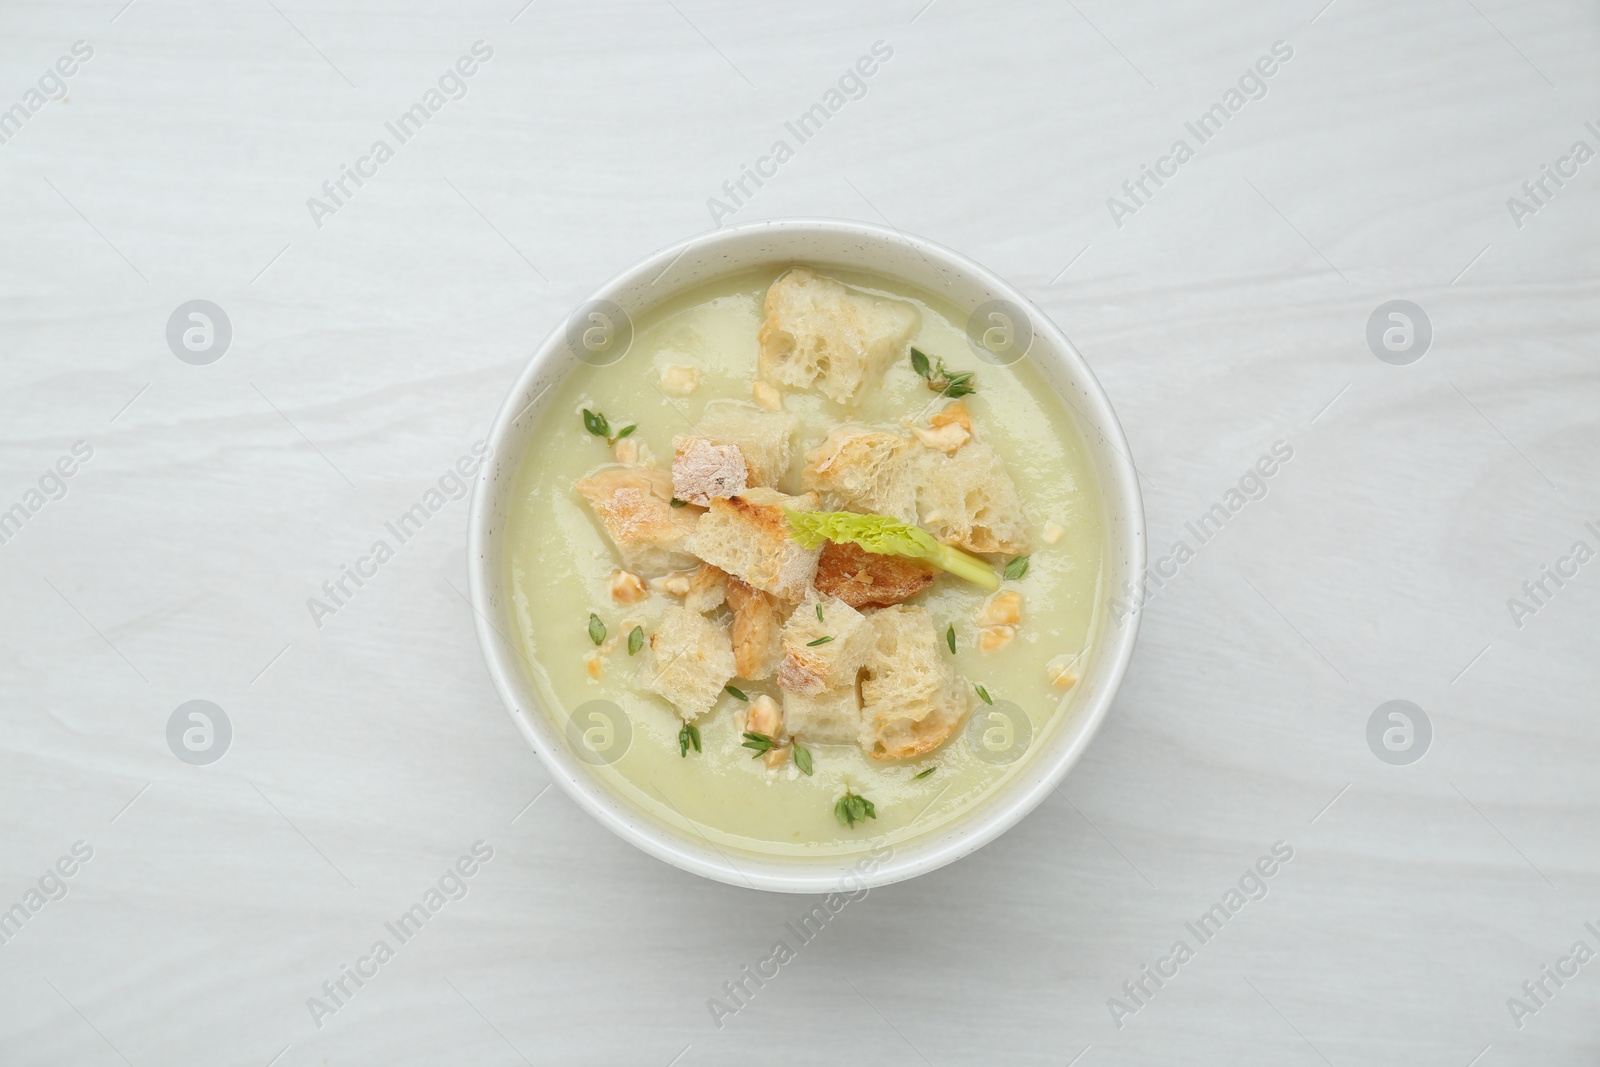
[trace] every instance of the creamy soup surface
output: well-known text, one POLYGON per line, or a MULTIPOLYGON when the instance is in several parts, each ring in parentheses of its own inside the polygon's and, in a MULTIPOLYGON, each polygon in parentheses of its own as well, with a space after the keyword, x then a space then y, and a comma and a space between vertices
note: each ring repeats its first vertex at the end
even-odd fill
MULTIPOLYGON (((695 719, 702 747, 679 753, 683 720, 672 704, 640 683, 651 649, 629 655, 629 636, 635 626, 650 636, 665 611, 683 601, 657 584, 642 601, 618 603, 612 586, 623 559, 593 509, 573 485, 603 467, 625 463, 671 471, 675 436, 692 434, 708 402, 752 399, 767 289, 788 265, 727 276, 660 305, 638 318, 628 355, 608 367, 577 366, 555 390, 518 469, 509 517, 507 589, 529 678, 558 727, 597 750, 591 773, 660 822, 730 852, 822 857, 848 854, 922 834, 958 819, 1019 769, 1075 711, 1077 663, 1087 657, 1101 596, 1106 538, 1101 495, 1068 408, 1026 359, 1004 367, 977 358, 961 326, 965 319, 930 296, 880 278, 819 266, 815 271, 860 291, 914 306, 918 317, 909 346, 943 362, 951 375, 971 372, 974 392, 963 397, 976 438, 999 454, 1022 502, 1028 543, 1026 574, 1001 586, 1021 595, 1021 616, 1011 632, 981 630, 982 612, 994 593, 940 571, 931 586, 906 602, 931 614, 942 654, 964 681, 971 702, 967 720, 937 749, 906 760, 874 760, 859 745, 807 743, 813 773, 803 774, 794 756, 778 759, 745 748, 748 710, 757 695, 785 696, 775 679, 729 681, 748 701, 724 690, 711 709, 695 719), (847 792, 870 800, 875 816, 846 826, 835 809, 847 792), (610 701, 627 720, 621 727, 585 711, 569 731, 569 720, 593 701, 610 701), (631 424, 637 428, 614 444, 592 432, 582 412, 603 413, 610 435, 631 424), (951 625, 957 638, 953 656, 944 645, 951 625), (697 371, 692 389, 686 388, 683 366, 697 371), (1015 707, 1027 718, 1026 727, 1007 718, 1015 707), (1019 729, 1032 735, 1025 749, 1015 742, 1019 729), (597 645, 591 615, 605 628, 597 645)), ((908 350, 864 386, 848 408, 813 390, 779 387, 782 409, 798 417, 792 462, 776 488, 799 495, 807 456, 844 422, 905 434, 950 404, 915 370, 908 350)), ((1000 576, 1011 556, 982 555, 1000 576)), ((726 604, 704 617, 725 624, 726 604)))

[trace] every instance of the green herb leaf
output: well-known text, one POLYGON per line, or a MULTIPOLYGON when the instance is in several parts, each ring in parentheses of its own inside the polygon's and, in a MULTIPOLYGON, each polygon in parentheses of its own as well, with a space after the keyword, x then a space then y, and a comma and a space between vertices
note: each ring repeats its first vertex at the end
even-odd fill
POLYGON ((913 369, 926 380, 929 389, 949 398, 958 398, 976 392, 976 386, 973 382, 974 372, 965 372, 952 375, 944 365, 942 358, 930 362, 928 356, 915 348, 911 348, 911 358, 913 369))
POLYGON ((813 775, 813 763, 811 755, 808 750, 795 743, 793 749, 795 763, 802 773, 808 776, 813 775))
POLYGON ((674 508, 686 507, 687 501, 674 497, 670 501, 670 506, 674 508))
POLYGON ((635 626, 629 634, 627 645, 629 656, 635 655, 643 645, 645 636, 641 626, 635 626))
POLYGON ((584 425, 588 432, 596 436, 609 439, 609 426, 606 416, 583 408, 582 415, 584 425))
POLYGON ((595 613, 589 615, 588 633, 593 643, 597 646, 603 642, 607 634, 606 626, 595 613))
POLYGON ((914 780, 919 780, 924 779, 930 776, 938 769, 937 766, 931 766, 914 776, 914 780))
POLYGON ((816 615, 819 622, 825 622, 823 608, 820 602, 815 605, 816 615))
POLYGON ((994 703, 987 690, 983 685, 975 685, 975 689, 980 698, 987 704, 991 705, 994 703))
POLYGON ((617 432, 615 436, 611 439, 613 442, 627 437, 633 433, 637 428, 637 424, 630 424, 617 432))
POLYGON ((806 643, 808 647, 816 647, 830 642, 834 640, 834 636, 828 635, 806 643))
POLYGON ((862 822, 868 818, 876 818, 875 807, 871 801, 848 790, 835 804, 834 813, 840 824, 852 829, 857 822, 862 822))
POLYGON ((725 691, 739 700, 748 702, 749 698, 747 693, 730 684, 725 686, 725 691))
POLYGON ((678 738, 680 749, 680 758, 685 757, 691 744, 697 753, 702 752, 700 732, 693 723, 685 723, 681 729, 678 738))
POLYGON ((1008 580, 1014 580, 1022 578, 1028 572, 1030 556, 1018 556, 1010 560, 1006 565, 1003 571, 1003 577, 1008 580))
POLYGON ((946 640, 949 648, 952 655, 956 654, 957 648, 954 628, 953 623, 948 626, 946 640))
POLYGON ((741 746, 755 750, 752 758, 758 757, 778 746, 774 739, 766 735, 755 732, 747 731, 742 734, 745 739, 741 746))

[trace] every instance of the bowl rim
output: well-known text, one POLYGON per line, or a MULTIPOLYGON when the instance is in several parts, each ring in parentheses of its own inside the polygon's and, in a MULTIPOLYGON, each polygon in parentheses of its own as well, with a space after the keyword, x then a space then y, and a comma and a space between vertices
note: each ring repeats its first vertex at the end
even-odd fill
POLYGON ((1054 729, 1048 737, 1059 746, 1030 758, 1025 779, 1014 779, 1011 787, 980 799, 951 826, 895 845, 882 863, 862 864, 862 854, 839 855, 833 868, 814 859, 794 867, 786 857, 741 852, 738 865, 707 838, 705 843, 727 863, 725 867, 695 849, 673 829, 614 792, 563 749, 554 721, 501 646, 511 642, 493 623, 490 596, 497 577, 489 549, 496 489, 492 475, 501 448, 527 404, 520 402, 536 379, 558 361, 573 359, 563 343, 571 312, 594 300, 609 299, 641 279, 662 276, 691 249, 741 244, 774 231, 818 232, 907 245, 1024 308, 1032 316, 1035 333, 1045 332, 1091 410, 1070 416, 1086 445, 1094 449, 1090 433, 1098 432, 1113 454, 1106 459, 1115 483, 1098 485, 1103 500, 1120 499, 1124 533, 1115 541, 1108 522, 1108 556, 1122 552, 1135 582, 1146 567, 1145 516, 1136 467, 1122 425, 1092 368, 1062 329, 1022 292, 984 266, 941 244, 894 228, 856 220, 826 217, 788 217, 748 222, 704 231, 662 248, 610 277, 563 315, 537 347, 509 389, 489 430, 487 458, 477 473, 468 519, 467 550, 469 593, 476 633, 489 674, 508 714, 554 780, 578 806, 623 840, 678 868, 726 884, 773 892, 822 893, 848 886, 874 888, 924 874, 966 856, 1009 830, 1058 786, 1096 736, 1123 681, 1135 649, 1142 612, 1136 605, 1116 628, 1101 627, 1098 640, 1109 642, 1104 681, 1073 714, 1084 722, 1081 730, 1054 729))

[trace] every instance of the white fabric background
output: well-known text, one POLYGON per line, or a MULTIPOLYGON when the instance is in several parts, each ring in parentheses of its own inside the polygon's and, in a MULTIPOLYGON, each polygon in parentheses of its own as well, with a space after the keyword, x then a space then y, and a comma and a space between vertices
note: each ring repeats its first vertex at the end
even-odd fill
POLYGON ((0 7, 0 108, 11 106, 78 39, 95 54, 0 152, 0 507, 10 507, 79 439, 94 456, 1 550, 0 908, 10 906, 80 839, 94 855, 0 952, 0 1061, 9 1064, 982 1064, 1589 1065, 1600 1051, 1600 962, 1589 964, 1519 1029, 1505 1002, 1600 923, 1600 671, 1593 653, 1600 564, 1591 562, 1518 629, 1505 602, 1597 525, 1597 161, 1517 227, 1505 202, 1600 122, 1600 14, 1579 0, 1388 0, 983 4, 957 0, 750 6, 701 0, 318 4, 302 0, 103 0, 0 7), (1149 605, 1134 666, 1102 733, 1056 797, 978 855, 852 904, 719 1031, 705 1004, 815 903, 696 880, 615 840, 556 791, 489 688, 463 599, 465 504, 451 503, 320 630, 304 605, 478 439, 531 347, 595 284, 654 249, 712 225, 707 200, 881 39, 894 57, 734 218, 829 214, 889 223, 964 251, 1019 284, 1075 338, 1117 405, 1143 473, 1152 548, 1164 549, 1279 439, 1295 456, 1149 605), (1279 839, 1296 849, 1264 901, 1251 904, 1119 1030, 1106 1004, 1279 839), (319 1029, 305 1003, 480 838, 495 854, 448 907, 319 1029), (1280 39, 1295 51, 1268 86, 1120 229, 1105 202, 1280 39), (453 101, 319 229, 304 204, 480 38, 495 52, 453 101), (1387 766, 1366 745, 1367 717, 1388 699, 1414 700, 1433 722, 1432 750, 1412 766, 1387 766), (1422 305, 1435 335, 1420 363, 1391 367, 1367 350, 1367 316, 1392 297, 1422 305), (180 363, 163 338, 173 308, 201 297, 226 309, 234 340, 212 366, 180 363), (167 749, 167 718, 191 698, 223 706, 235 733, 222 761, 189 767, 167 749))

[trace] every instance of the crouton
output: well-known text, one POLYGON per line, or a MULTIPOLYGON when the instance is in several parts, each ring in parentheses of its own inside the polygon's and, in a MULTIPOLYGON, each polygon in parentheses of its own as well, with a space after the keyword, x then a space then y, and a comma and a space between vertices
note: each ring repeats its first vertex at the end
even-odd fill
POLYGON ((678 435, 673 441, 672 481, 674 497, 699 506, 709 506, 711 498, 732 496, 746 488, 748 472, 744 457, 738 446, 715 444, 701 437, 678 435))
POLYGON ((643 685, 671 702, 687 722, 710 710, 734 673, 734 656, 728 635, 722 628, 699 614, 673 604, 666 609, 648 641, 650 653, 643 675, 643 685))
POLYGON ((861 676, 862 714, 860 745, 870 757, 880 760, 900 760, 924 754, 944 743, 960 726, 971 705, 966 686, 940 652, 940 639, 930 615, 922 609, 898 605, 881 609, 868 618, 876 639, 861 676))
POLYGON ((785 508, 800 511, 815 510, 816 498, 812 493, 795 498, 768 488, 751 488, 736 496, 713 499, 709 510, 701 517, 689 542, 689 549, 705 561, 756 588, 790 602, 801 600, 812 582, 820 549, 805 549, 791 538, 785 508))
POLYGON ((836 597, 856 609, 871 606, 883 607, 902 602, 928 588, 934 580, 934 569, 926 564, 905 558, 868 552, 856 544, 827 542, 823 545, 814 582, 817 591, 836 597))
POLYGON ((787 475, 791 461, 791 441, 800 424, 797 416, 779 411, 770 411, 741 401, 725 399, 708 402, 694 433, 716 445, 735 445, 745 457, 749 485, 775 487, 787 475))
POLYGON ((1018 493, 999 456, 984 442, 975 440, 951 455, 924 449, 918 458, 916 485, 917 507, 923 525, 943 542, 981 553, 1023 554, 1029 547, 1022 504, 1018 493))
POLYGON ((776 598, 731 576, 726 582, 726 600, 734 615, 729 630, 735 654, 737 677, 753 681, 771 678, 782 656, 781 632, 786 612, 784 604, 776 598))
POLYGON ((783 695, 784 722, 789 734, 808 743, 857 745, 861 730, 861 710, 857 684, 853 680, 847 685, 823 691, 814 695, 787 691, 783 695))
MULTIPOLYGON (((948 454, 905 437, 855 424, 837 427, 821 445, 807 453, 803 477, 805 488, 833 493, 848 506, 922 525, 942 541, 979 553, 1019 554, 1028 550, 1028 540, 1020 497, 999 456, 987 444, 974 440, 948 454)), ((945 429, 962 425, 954 421, 945 423, 945 429)))
POLYGON ((727 575, 718 568, 707 564, 703 564, 689 579, 688 585, 684 593, 684 608, 702 614, 718 607, 724 602, 727 575))
POLYGON ((866 617, 838 598, 812 593, 794 610, 782 631, 783 656, 777 672, 778 684, 786 690, 814 695, 826 690, 854 684, 855 678, 874 646, 876 636, 866 617))
POLYGON ((781 275, 769 288, 765 301, 766 317, 759 334, 761 377, 774 384, 803 389, 814 387, 839 404, 850 404, 863 385, 878 378, 886 368, 902 356, 918 324, 918 312, 909 304, 854 291, 833 279, 818 275, 803 267, 795 267, 781 275))
POLYGON ((851 506, 911 523, 918 522, 916 495, 915 458, 921 450, 914 441, 897 434, 875 431, 858 424, 846 424, 835 429, 822 444, 807 454, 802 479, 806 489, 833 492, 851 506))
POLYGON ((621 555, 625 568, 643 576, 653 576, 695 565, 685 543, 694 528, 699 509, 671 508, 672 488, 670 475, 660 470, 608 466, 579 481, 573 486, 589 503, 621 555))

